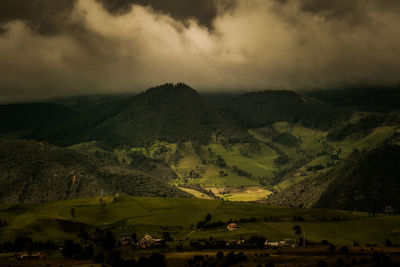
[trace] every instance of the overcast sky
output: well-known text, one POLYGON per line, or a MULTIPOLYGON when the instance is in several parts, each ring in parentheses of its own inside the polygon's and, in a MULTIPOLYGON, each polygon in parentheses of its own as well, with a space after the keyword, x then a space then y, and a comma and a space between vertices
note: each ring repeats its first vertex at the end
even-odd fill
POLYGON ((0 0, 0 101, 4 102, 35 99, 58 96, 94 93, 137 92, 165 82, 183 82, 200 91, 224 90, 229 91, 272 89, 328 88, 359 84, 378 85, 399 85, 400 78, 400 1, 394 0, 162 0, 0 0))

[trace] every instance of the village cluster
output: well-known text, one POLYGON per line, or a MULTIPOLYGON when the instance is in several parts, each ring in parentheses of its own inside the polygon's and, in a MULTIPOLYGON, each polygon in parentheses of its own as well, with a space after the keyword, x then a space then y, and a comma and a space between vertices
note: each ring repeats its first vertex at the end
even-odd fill
MULTIPOLYGON (((266 248, 285 247, 296 247, 298 242, 294 239, 273 240, 263 240, 260 236, 259 239, 253 237, 247 240, 246 240, 241 237, 240 240, 217 240, 212 238, 208 239, 201 239, 194 241, 195 240, 190 241, 190 246, 196 249, 212 249, 235 248, 250 248, 254 247, 258 248, 262 247, 266 248)), ((133 240, 131 236, 127 235, 122 237, 119 243, 124 246, 130 245, 135 247, 138 249, 161 248, 166 247, 166 240, 160 238, 156 238, 148 234, 146 234, 143 238, 137 241, 133 240)), ((233 222, 228 224, 227 229, 229 231, 234 231, 239 229, 239 225, 233 222)), ((182 239, 177 241, 183 241, 182 239)))

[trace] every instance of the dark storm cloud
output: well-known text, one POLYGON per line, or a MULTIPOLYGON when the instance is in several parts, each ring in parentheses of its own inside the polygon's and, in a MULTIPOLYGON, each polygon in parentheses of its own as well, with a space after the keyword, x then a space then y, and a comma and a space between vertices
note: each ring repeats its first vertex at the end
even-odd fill
POLYGON ((11 21, 18 20, 24 21, 25 23, 42 34, 52 34, 56 33, 64 28, 69 16, 73 10, 76 0, 0 0, 0 26, 11 21))
MULTIPOLYGON (((38 31, 42 34, 54 34, 68 27, 68 17, 71 13, 77 0, 2 0, 0 3, 0 25, 15 20, 20 20, 24 21, 34 29, 38 31)), ((170 15, 175 19, 183 21, 192 18, 196 19, 200 24, 211 28, 212 22, 218 14, 218 6, 215 0, 190 0, 190 1, 176 0, 97 0, 107 11, 116 16, 125 14, 130 12, 133 5, 149 6, 157 12, 164 13, 170 15)), ((229 7, 234 4, 234 0, 225 0, 224 7, 229 7)))
MULTIPOLYGON (((212 28, 212 22, 217 15, 218 11, 217 5, 215 0, 193 0, 187 1, 179 0, 167 0, 169 1, 161 0, 98 0, 110 13, 118 15, 125 14, 131 11, 132 5, 136 5, 149 6, 157 12, 168 14, 175 19, 183 21, 192 18, 196 19, 200 24, 212 28)), ((228 1, 232 3, 234 1, 228 1)))
POLYGON ((309 12, 316 13, 322 13, 331 18, 341 18, 352 17, 357 18, 366 17, 368 14, 368 9, 372 7, 378 9, 382 9, 388 11, 394 11, 400 7, 398 0, 355 0, 350 1, 342 0, 337 0, 333 1, 329 0, 301 0, 300 4, 302 9, 309 12))
POLYGON ((3 0, 0 4, 0 21, 3 31, 0 37, 0 101, 37 98, 82 93, 136 91, 161 83, 182 81, 202 90, 221 88, 226 90, 261 89, 291 89, 317 87, 324 88, 355 84, 368 84, 391 85, 400 83, 400 19, 399 15, 400 2, 392 0, 355 0, 351 1, 299 0, 178 0, 165 1, 161 0, 82 0, 70 1, 56 0, 15 1, 3 0))

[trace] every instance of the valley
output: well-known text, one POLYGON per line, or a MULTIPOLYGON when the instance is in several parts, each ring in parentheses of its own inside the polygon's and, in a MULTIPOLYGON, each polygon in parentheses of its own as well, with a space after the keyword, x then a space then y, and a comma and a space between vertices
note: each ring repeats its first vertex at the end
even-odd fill
POLYGON ((174 267, 265 267, 400 266, 400 52, 400 1, 386 0, 321 1, 313 0, 0 0, 0 267, 174 267))
MULTIPOLYGON (((331 208, 333 204, 322 200, 331 190, 331 186, 345 186, 337 174, 343 167, 348 171, 358 165, 349 166, 348 159, 356 162, 382 148, 379 160, 388 164, 389 178, 397 172, 400 138, 400 114, 395 110, 377 112, 359 108, 359 99, 354 99, 355 106, 351 106, 351 100, 347 99, 347 106, 323 102, 327 97, 321 93, 278 91, 264 91, 239 95, 201 95, 185 84, 165 84, 145 91, 137 95, 89 96, 50 100, 49 103, 6 105, 0 106, 0 113, 7 122, 0 130, 4 159, 1 163, 0 181, 4 190, 0 195, 0 199, 13 202, 38 202, 88 197, 114 196, 119 195, 179 197, 259 202, 286 206, 331 208), (60 182, 64 184, 58 197, 46 196, 46 188, 51 188, 60 182), (13 192, 13 186, 19 183, 19 192, 13 192), (53 112, 52 118, 45 115, 46 111, 53 112), (30 119, 23 116, 26 112, 32 114, 30 119), (13 116, 8 118, 6 114, 13 110, 13 116), (34 192, 35 198, 30 197, 30 192, 34 192), (15 154, 6 154, 10 149, 15 154)), ((383 196, 389 192, 383 188, 376 192, 375 203, 347 205, 335 203, 335 208, 342 209, 382 212, 389 206, 395 210, 400 209, 396 196, 391 201, 383 201, 383 196)), ((392 179, 392 187, 396 189, 399 181, 392 179)), ((355 168, 354 173, 362 172, 355 168)))
POLYGON ((87 96, 50 100, 45 103, 0 105, 0 116, 5 123, 0 126, 0 265, 75 266, 227 266, 269 266, 357 264, 369 265, 390 264, 398 261, 400 192, 400 110, 368 111, 355 106, 342 106, 290 91, 266 91, 236 95, 201 95, 185 84, 165 84, 145 91, 137 95, 87 96))

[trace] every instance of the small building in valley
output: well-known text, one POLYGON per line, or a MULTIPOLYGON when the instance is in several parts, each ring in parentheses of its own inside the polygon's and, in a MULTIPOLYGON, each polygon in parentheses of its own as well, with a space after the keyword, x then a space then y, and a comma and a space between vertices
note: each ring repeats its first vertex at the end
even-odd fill
POLYGON ((266 240, 264 244, 266 248, 267 247, 296 247, 296 240, 294 239, 283 239, 285 240, 275 241, 270 241, 266 240))
POLYGON ((229 223, 227 227, 228 231, 232 231, 240 229, 239 228, 239 227, 237 223, 232 222, 230 223, 229 223))
POLYGON ((46 254, 45 254, 42 252, 37 252, 39 253, 31 254, 33 253, 19 254, 15 254, 15 256, 18 260, 33 259, 38 259, 42 260, 47 258, 46 254))
POLYGON ((151 248, 164 247, 165 245, 165 241, 162 239, 153 238, 153 237, 147 234, 138 242, 138 247, 141 248, 151 248))

